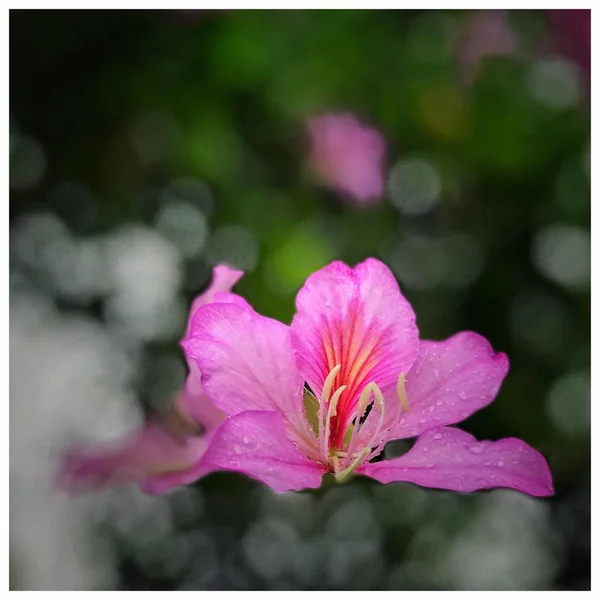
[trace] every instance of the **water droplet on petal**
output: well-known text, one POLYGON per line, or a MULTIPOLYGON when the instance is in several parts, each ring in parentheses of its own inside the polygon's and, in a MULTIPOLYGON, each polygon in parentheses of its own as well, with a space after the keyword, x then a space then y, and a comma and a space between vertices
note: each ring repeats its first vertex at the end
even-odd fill
POLYGON ((481 446, 477 445, 471 445, 473 446, 469 446, 468 449, 471 453, 476 454, 481 454, 483 450, 483 449, 481 446))
POLYGON ((504 463, 501 459, 498 463, 498 467, 503 467, 504 465, 504 463))
POLYGON ((437 433, 433 435, 433 439, 437 440, 442 439, 443 435, 442 433, 437 433))
POLYGON ((465 400, 469 398, 469 395, 467 391, 465 390, 460 390, 458 394, 458 397, 463 400, 465 400))
POLYGON ((243 441, 244 444, 248 444, 249 442, 249 438, 246 436, 244 436, 242 441, 243 441))
POLYGON ((421 419, 420 418, 419 423, 422 424, 426 423, 426 419, 421 419))
POLYGON ((233 448, 236 455, 240 455, 242 454, 242 450, 239 445, 235 444, 233 448))

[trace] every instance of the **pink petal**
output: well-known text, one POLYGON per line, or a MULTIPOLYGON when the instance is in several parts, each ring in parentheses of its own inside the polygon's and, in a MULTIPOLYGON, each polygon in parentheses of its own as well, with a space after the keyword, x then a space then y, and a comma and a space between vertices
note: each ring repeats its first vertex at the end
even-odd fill
POLYGON ((213 404, 202 388, 200 372, 195 362, 189 361, 189 372, 185 386, 185 391, 181 393, 176 397, 175 404, 178 409, 191 420, 203 425, 208 430, 214 429, 224 421, 227 415, 213 404))
POLYGON ((324 380, 336 364, 341 364, 341 369, 336 379, 335 386, 348 385, 338 404, 338 416, 333 428, 334 444, 339 447, 361 391, 365 385, 373 381, 382 389, 396 385, 399 374, 408 372, 418 353, 418 331, 411 306, 403 296, 391 271, 382 263, 373 259, 369 259, 352 269, 341 262, 334 262, 309 277, 296 298, 297 313, 291 325, 291 337, 298 368, 315 393, 321 394, 324 380))
POLYGON ((405 438, 417 436, 431 428, 458 423, 493 401, 509 368, 508 359, 504 353, 495 353, 487 340, 478 334, 471 332, 461 332, 444 341, 437 342, 421 341, 419 355, 406 378, 406 392, 410 409, 409 413, 403 414, 392 429, 389 439, 405 438))
POLYGON ((200 308, 193 317, 189 336, 182 344, 189 361, 195 361, 202 375, 202 387, 216 405, 230 416, 249 410, 280 410, 294 426, 301 436, 312 436, 304 414, 302 391, 303 380, 295 365, 290 342, 289 327, 275 320, 261 316, 250 308, 234 304, 215 303, 200 308))
POLYGON ((215 433, 210 446, 200 463, 207 471, 222 470, 237 471, 262 482, 277 492, 320 487, 322 475, 328 470, 325 466, 308 459, 290 440, 286 432, 287 425, 282 413, 270 411, 248 411, 229 418, 215 433))
MULTIPOLYGON (((227 415, 215 406, 202 389, 201 374, 196 363, 188 360, 188 375, 185 386, 185 392, 178 396, 177 405, 191 418, 210 429, 220 424, 227 415)), ((242 271, 232 269, 224 265, 217 265, 213 270, 212 280, 207 290, 196 298, 192 304, 185 335, 182 341, 183 342, 189 337, 193 314, 202 306, 209 303, 231 303, 246 307, 250 306, 245 299, 238 295, 230 292, 231 288, 243 275, 242 271)))
POLYGON ((497 487, 510 488, 535 496, 548 496, 553 494, 552 477, 545 459, 541 454, 522 441, 514 438, 506 438, 495 442, 485 441, 479 442, 471 435, 458 429, 443 427, 429 431, 420 437, 412 449, 401 457, 361 466, 356 471, 384 483, 397 482, 411 482, 421 486, 466 492, 497 487))
POLYGON ((68 453, 63 464, 60 483, 64 487, 73 491, 98 488, 107 485, 138 482, 144 489, 152 485, 153 479, 169 473, 173 481, 173 485, 181 485, 195 479, 190 471, 205 451, 208 441, 207 436, 171 431, 164 423, 148 422, 146 426, 120 443, 97 449, 76 449, 68 453))
MULTIPOLYGON (((173 486, 186 484, 197 479, 197 464, 209 442, 211 432, 226 419, 226 414, 215 406, 202 389, 200 373, 195 363, 189 363, 190 370, 184 390, 176 396, 167 419, 152 419, 141 429, 119 443, 99 449, 80 449, 70 451, 65 459, 61 475, 61 484, 72 489, 82 489, 115 483, 138 482, 144 490, 156 493, 168 490, 173 486)), ((221 264, 214 267, 212 280, 207 290, 195 299, 192 305, 189 321, 199 307, 212 302, 229 303, 244 306, 249 306, 244 299, 229 291, 244 273, 221 264)))
POLYGON ((188 320, 188 325, 186 329, 188 335, 193 315, 199 307, 215 301, 228 302, 246 302, 242 298, 234 294, 230 294, 231 289, 239 280, 243 276, 244 272, 239 270, 233 269, 225 265, 218 265, 213 268, 212 278, 208 288, 203 293, 196 297, 192 304, 188 320), (215 298, 216 295, 220 295, 219 299, 215 298), (224 297, 222 294, 228 294, 224 297))

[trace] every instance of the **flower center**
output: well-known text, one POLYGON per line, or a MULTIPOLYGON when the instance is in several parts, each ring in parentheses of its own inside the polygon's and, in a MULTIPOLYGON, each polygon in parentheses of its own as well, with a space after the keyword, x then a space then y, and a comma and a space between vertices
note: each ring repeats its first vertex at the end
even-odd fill
MULTIPOLYGON (((308 417, 318 441, 321 460, 329 465, 337 480, 342 483, 362 462, 369 460, 378 454, 378 447, 382 441, 382 434, 386 421, 386 409, 384 395, 376 382, 370 382, 363 388, 355 409, 347 421, 342 443, 334 446, 332 432, 332 421, 337 415, 338 402, 348 385, 341 385, 334 389, 335 380, 341 369, 341 365, 337 364, 330 372, 325 380, 320 400, 314 399, 313 419, 309 415, 309 406, 305 403, 308 417)), ((401 411, 408 412, 409 408, 405 388, 405 376, 402 372, 398 378, 396 393, 400 402, 401 411)))

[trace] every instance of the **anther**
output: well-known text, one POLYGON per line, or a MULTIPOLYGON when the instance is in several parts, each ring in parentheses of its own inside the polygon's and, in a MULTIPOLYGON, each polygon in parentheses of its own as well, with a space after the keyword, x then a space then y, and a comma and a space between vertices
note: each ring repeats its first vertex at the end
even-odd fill
POLYGON ((329 404, 328 415, 328 419, 332 417, 337 415, 337 404, 342 394, 348 386, 344 385, 338 388, 335 392, 329 404))
POLYGON ((406 393, 405 386, 405 382, 406 378, 404 373, 401 373, 398 378, 397 386, 396 391, 397 391, 397 395, 399 399, 401 407, 403 408, 405 412, 409 412, 410 410, 406 393))
POLYGON ((348 387, 344 385, 338 388, 331 399, 327 413, 326 419, 324 436, 322 440, 322 453, 325 454, 327 449, 329 445, 330 434, 331 430, 331 418, 337 414, 336 408, 340 397, 344 391, 348 387))
POLYGON ((339 372, 341 368, 341 364, 337 364, 339 365, 334 366, 328 375, 324 383, 321 397, 324 404, 328 404, 335 378, 339 372))
POLYGON ((372 387, 373 387, 373 383, 368 383, 364 388, 360 395, 358 405, 358 418, 361 418, 364 414, 367 408, 370 403, 372 387))

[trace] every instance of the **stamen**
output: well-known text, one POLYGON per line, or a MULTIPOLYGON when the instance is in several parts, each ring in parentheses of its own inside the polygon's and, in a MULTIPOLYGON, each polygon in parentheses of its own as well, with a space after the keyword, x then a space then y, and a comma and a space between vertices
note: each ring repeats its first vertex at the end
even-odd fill
POLYGON ((327 447, 324 443, 325 433, 325 415, 326 406, 329 400, 334 381, 341 368, 341 364, 335 365, 326 378, 325 383, 324 381, 321 397, 319 401, 318 420, 318 438, 320 441, 320 445, 322 457, 326 460, 327 452, 326 454, 327 447))
POLYGON ((360 419, 364 414, 370 402, 371 392, 371 387, 374 383, 368 383, 364 388, 360 395, 358 405, 358 411, 357 418, 360 419))
POLYGON ((332 417, 337 415, 337 404, 342 394, 347 387, 347 385, 343 385, 338 388, 331 399, 329 406, 328 415, 328 419, 332 417))
MULTIPOLYGON (((376 383, 372 382, 367 386, 369 395, 364 397, 369 398, 371 391, 375 397, 375 403, 379 409, 380 415, 378 424, 369 441, 344 470, 337 473, 335 475, 338 482, 343 482, 364 459, 364 458, 372 452, 372 445, 377 439, 383 426, 385 411, 385 401, 382 392, 376 383)), ((354 430, 347 451, 347 458, 352 457, 354 448, 355 434, 358 429, 358 425, 354 430)), ((362 411, 359 410, 356 418, 359 419, 362 411)))
MULTIPOLYGON (((360 420, 365 413, 371 401, 371 393, 373 382, 367 384, 361 393, 358 404, 357 411, 354 417, 355 421, 351 435, 347 447, 347 456, 350 457, 354 454, 354 444, 356 437, 356 435, 361 428, 360 420)), ((352 419, 350 419, 350 423, 352 426, 352 419)))
POLYGON ((329 445, 330 432, 331 422, 331 418, 337 414, 337 409, 336 411, 337 404, 341 395, 348 386, 344 385, 338 388, 335 392, 329 404, 325 426, 325 434, 321 441, 322 447, 322 453, 324 457, 327 456, 327 452, 329 445))
POLYGON ((322 402, 326 404, 329 402, 330 395, 332 390, 335 378, 339 372, 341 368, 341 364, 336 364, 338 365, 334 366, 328 375, 324 383, 321 398, 322 402))
POLYGON ((335 456, 334 455, 331 459, 331 461, 333 464, 334 471, 337 472, 339 468, 339 457, 335 456))
POLYGON ((383 412, 385 403, 383 395, 379 387, 373 382, 371 385, 375 398, 383 412))
POLYGON ((397 395, 399 399, 401 407, 403 408, 405 412, 409 412, 410 408, 408 402, 408 400, 405 389, 405 382, 406 378, 404 373, 400 373, 398 379, 396 391, 397 391, 397 395))
POLYGON ((338 483, 343 483, 348 477, 360 464, 365 456, 371 452, 371 447, 365 447, 357 456, 353 462, 347 468, 342 471, 338 471, 334 473, 334 475, 338 483))

